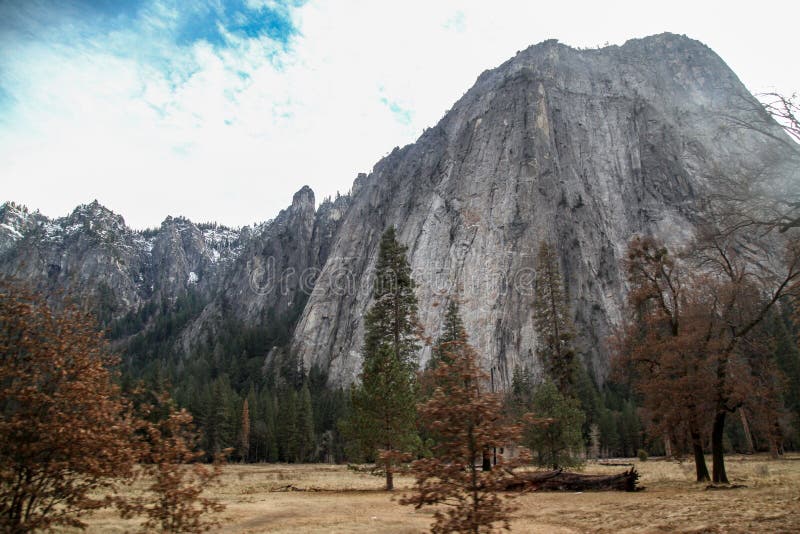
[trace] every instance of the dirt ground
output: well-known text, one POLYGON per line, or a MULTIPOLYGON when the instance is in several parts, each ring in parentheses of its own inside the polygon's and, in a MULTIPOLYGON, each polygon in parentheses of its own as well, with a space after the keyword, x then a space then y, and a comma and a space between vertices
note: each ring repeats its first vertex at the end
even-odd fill
MULTIPOLYGON (((513 517, 512 531, 524 533, 635 532, 800 532, 800 455, 790 455, 778 461, 764 456, 730 456, 727 462, 730 481, 747 487, 723 491, 707 491, 706 485, 693 483, 693 463, 653 460, 642 462, 631 460, 641 474, 640 483, 647 488, 639 493, 612 492, 582 493, 531 493, 520 496, 516 501, 519 507, 513 517)), ((269 532, 338 533, 407 533, 426 532, 432 521, 431 509, 417 510, 397 503, 397 497, 412 486, 412 479, 401 477, 395 481, 399 489, 392 493, 381 491, 382 479, 350 470, 346 466, 314 465, 230 465, 225 468, 222 486, 208 489, 207 494, 228 507, 220 515, 222 526, 212 532, 236 534, 269 532)), ((121 533, 135 529, 136 522, 120 520, 112 511, 103 511, 90 518, 88 532, 121 533)), ((588 473, 622 472, 626 467, 609 467, 590 464, 583 470, 588 473)))

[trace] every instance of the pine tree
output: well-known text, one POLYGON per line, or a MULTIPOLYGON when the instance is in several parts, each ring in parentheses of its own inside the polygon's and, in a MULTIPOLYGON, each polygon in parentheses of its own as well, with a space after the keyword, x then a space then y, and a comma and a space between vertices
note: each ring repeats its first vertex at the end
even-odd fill
POLYGON ((525 443, 532 450, 536 452, 537 463, 543 466, 548 465, 555 469, 581 464, 578 456, 583 444, 581 429, 584 420, 584 416, 576 399, 562 395, 554 384, 548 381, 538 387, 534 394, 533 401, 533 411, 537 417, 548 422, 544 424, 536 424, 527 429, 525 435, 525 443))
POLYGON ((601 435, 600 428, 599 424, 595 423, 590 426, 590 446, 589 457, 594 460, 598 460, 600 456, 601 446, 601 435))
POLYGON ((436 343, 432 352, 432 357, 428 365, 428 369, 434 369, 442 359, 447 357, 448 352, 443 348, 448 343, 461 340, 466 338, 466 333, 460 316, 458 303, 454 299, 449 302, 445 315, 444 323, 441 334, 436 343))
POLYGON ((533 388, 533 379, 528 368, 524 366, 516 365, 513 372, 511 387, 507 397, 507 409, 515 420, 520 420, 524 414, 528 412, 532 409, 533 388))
POLYGON ((239 454, 240 457, 243 462, 247 462, 249 457, 250 447, 250 415, 248 398, 245 398, 242 407, 242 415, 240 435, 239 454))
POLYGON ((353 413, 342 427, 351 437, 360 441, 365 449, 377 452, 386 476, 386 490, 393 490, 393 473, 395 464, 402 460, 415 441, 416 362, 415 357, 418 346, 414 332, 417 303, 414 294, 414 283, 406 257, 406 247, 397 242, 394 228, 389 228, 382 236, 376 268, 376 274, 372 297, 374 302, 366 317, 361 385, 354 388, 352 395, 353 413))
POLYGON ((254 462, 260 461, 262 458, 263 443, 258 439, 263 436, 263 426, 261 434, 257 429, 259 422, 263 417, 260 404, 256 392, 255 387, 251 384, 246 398, 248 406, 250 431, 248 447, 249 457, 249 461, 254 462))
POLYGON ((296 448, 295 453, 297 462, 305 462, 311 460, 315 445, 314 424, 314 416, 310 391, 306 381, 303 385, 297 397, 297 402, 296 415, 297 419, 296 428, 296 448))
POLYGON ((287 462, 294 462, 296 457, 297 447, 297 395, 295 390, 291 387, 284 390, 283 391, 278 401, 278 414, 276 420, 277 441, 279 447, 281 460, 287 462))
POLYGON ((281 449, 278 442, 279 430, 279 425, 277 421, 277 413, 279 406, 277 396, 272 392, 265 390, 262 396, 265 428, 267 439, 266 448, 267 446, 267 460, 271 462, 278 462, 281 458, 281 449))
MULTIPOLYGON (((488 449, 506 447, 515 443, 520 438, 520 427, 504 424, 500 396, 485 391, 486 375, 479 367, 476 351, 467 343, 466 334, 461 328, 456 338, 439 344, 436 351, 442 356, 432 372, 435 386, 434 394, 420 408, 420 416, 424 427, 438 438, 430 457, 415 461, 411 466, 416 478, 416 485, 412 494, 403 498, 400 502, 418 508, 429 505, 440 505, 434 513, 435 521, 430 530, 435 533, 454 532, 488 532, 496 522, 509 529, 508 516, 512 508, 503 495, 511 469, 526 460, 524 453, 516 461, 499 458, 500 469, 482 470, 477 464, 488 449)), ((450 325, 459 324, 451 319, 457 316, 457 308, 453 308, 453 314, 448 314, 450 325)))
POLYGON ((534 326, 539 340, 537 354, 544 365, 548 376, 553 380, 562 394, 571 395, 575 380, 576 357, 572 342, 574 335, 574 329, 566 302, 564 287, 555 250, 549 242, 541 241, 537 257, 536 276, 534 287, 534 326))

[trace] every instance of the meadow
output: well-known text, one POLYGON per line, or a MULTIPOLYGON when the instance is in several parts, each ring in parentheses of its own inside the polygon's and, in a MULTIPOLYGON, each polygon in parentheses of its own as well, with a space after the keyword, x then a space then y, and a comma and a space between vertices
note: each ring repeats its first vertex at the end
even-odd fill
MULTIPOLYGON (((728 457, 730 483, 746 487, 728 490, 709 490, 693 481, 693 463, 653 459, 646 461, 630 460, 641 474, 640 483, 647 489, 634 493, 615 492, 553 493, 538 492, 523 494, 517 499, 518 509, 513 515, 512 532, 526 533, 633 532, 797 532, 800 527, 800 455, 794 454, 775 460, 763 455, 728 457)), ((206 495, 226 504, 226 510, 219 515, 222 525, 211 532, 236 534, 270 532, 347 533, 408 533, 425 532, 432 521, 432 509, 419 510, 398 504, 398 497, 413 486, 413 479, 398 476, 396 492, 381 491, 383 479, 339 465, 312 464, 294 465, 279 464, 235 465, 225 466, 221 486, 208 488, 206 495)), ((135 530, 137 522, 122 520, 111 511, 102 511, 90 517, 87 532, 120 533, 135 530)), ((627 468, 589 464, 583 470, 588 473, 615 473, 627 468)), ((136 492, 136 485, 125 491, 136 492)))

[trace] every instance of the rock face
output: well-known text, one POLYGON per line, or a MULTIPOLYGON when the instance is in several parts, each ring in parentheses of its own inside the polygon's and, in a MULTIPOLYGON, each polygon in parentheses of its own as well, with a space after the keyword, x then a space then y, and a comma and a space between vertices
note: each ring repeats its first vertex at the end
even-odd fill
POLYGON ((182 345, 188 352, 196 341, 213 337, 226 320, 232 318, 247 326, 258 327, 277 318, 287 319, 291 325, 302 310, 308 296, 313 290, 316 279, 326 260, 339 224, 349 203, 349 196, 338 196, 335 201, 326 200, 315 210, 314 192, 306 186, 295 194, 291 206, 281 211, 276 218, 251 232, 236 259, 220 278, 217 292, 196 321, 191 324, 182 335, 182 345))
POLYGON ((767 157, 771 147, 764 136, 731 128, 726 116, 753 114, 759 106, 721 59, 703 44, 684 37, 665 34, 602 49, 581 51, 550 41, 529 48, 492 71, 485 72, 435 127, 426 131, 415 144, 394 151, 359 182, 334 247, 295 332, 293 348, 306 362, 330 368, 332 379, 343 384, 354 380, 360 368, 364 315, 370 303, 371 282, 380 234, 389 225, 397 226, 418 283, 419 319, 429 335, 437 336, 448 298, 459 298, 466 328, 484 363, 506 385, 516 364, 541 368, 534 356, 536 336, 532 319, 532 281, 537 250, 542 239, 552 241, 558 250, 585 362, 601 377, 608 366, 604 340, 619 316, 626 288, 618 264, 626 244, 634 233, 653 233, 675 243, 691 236, 709 175, 733 170, 767 157))
MULTIPOLYGON (((518 363, 540 369, 534 355, 537 339, 532 320, 535 257, 542 239, 553 243, 558 251, 584 360, 601 378, 607 369, 606 337, 619 316, 626 289, 618 264, 629 238, 636 233, 653 233, 675 244, 687 240, 696 228, 709 187, 708 176, 757 167, 774 154, 776 142, 753 131, 731 128, 730 116, 746 121, 760 113, 758 104, 719 57, 702 44, 682 36, 664 34, 597 50, 575 50, 551 40, 531 47, 492 71, 486 71, 442 119, 411 145, 397 149, 354 182, 351 194, 315 205, 313 192, 305 186, 273 221, 237 230, 168 217, 156 231, 136 232, 127 228, 121 218, 96 203, 78 207, 70 216, 53 221, 11 203, 0 206, 0 272, 25 278, 46 290, 73 290, 106 307, 112 318, 150 302, 172 302, 188 290, 201 294, 205 306, 179 335, 179 345, 188 354, 199 340, 210 339, 232 318, 254 328, 280 317, 298 318, 289 349, 306 364, 328 369, 331 382, 344 385, 357 379, 364 314, 368 310, 379 237, 389 225, 397 226, 418 285, 419 319, 429 337, 437 337, 448 300, 457 297, 470 338, 502 388, 518 363)), ((422 362, 430 356, 427 346, 420 355, 422 362)))
POLYGON ((10 203, 3 204, 0 211, 0 272, 28 281, 47 293, 64 292, 100 308, 105 319, 114 319, 152 300, 171 302, 191 288, 209 294, 216 289, 219 275, 237 254, 241 237, 238 231, 212 225, 196 225, 184 218, 167 218, 158 230, 141 232, 133 231, 125 225, 123 218, 95 202, 79 206, 67 217, 51 220, 36 212, 30 213, 27 208, 10 203))

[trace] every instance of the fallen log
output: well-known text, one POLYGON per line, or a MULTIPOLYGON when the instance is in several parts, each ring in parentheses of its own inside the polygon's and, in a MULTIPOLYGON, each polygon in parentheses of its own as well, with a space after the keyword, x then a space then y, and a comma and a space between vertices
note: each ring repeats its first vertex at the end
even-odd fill
POLYGON ((632 492, 644 489, 637 487, 639 475, 633 467, 631 469, 622 473, 610 475, 593 475, 567 472, 560 470, 541 472, 511 472, 512 477, 508 479, 505 489, 509 491, 622 491, 632 492))
POLYGON ((731 490, 736 489, 747 488, 747 485, 735 484, 720 485, 716 484, 711 484, 706 486, 705 490, 731 490))

